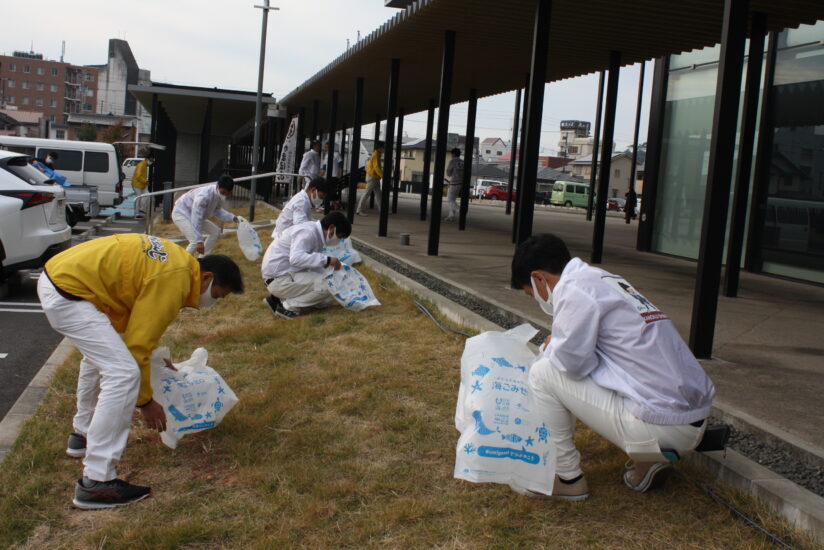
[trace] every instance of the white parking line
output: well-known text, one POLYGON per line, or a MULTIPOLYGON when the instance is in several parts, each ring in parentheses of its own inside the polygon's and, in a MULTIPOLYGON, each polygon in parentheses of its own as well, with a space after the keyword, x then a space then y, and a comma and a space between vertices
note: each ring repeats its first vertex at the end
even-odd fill
POLYGON ((0 312, 13 312, 36 313, 43 313, 43 309, 20 309, 4 308, 0 308, 0 312))

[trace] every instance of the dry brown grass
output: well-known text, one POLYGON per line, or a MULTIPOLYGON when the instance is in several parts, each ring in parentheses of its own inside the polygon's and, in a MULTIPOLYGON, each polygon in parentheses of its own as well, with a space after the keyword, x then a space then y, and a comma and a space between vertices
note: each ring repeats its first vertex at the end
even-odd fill
MULTIPOLYGON (((243 260, 231 238, 221 240, 216 251, 234 256, 241 263, 247 284, 247 294, 231 297, 205 313, 183 313, 162 340, 178 358, 186 358, 197 345, 210 351, 210 364, 223 374, 241 400, 218 428, 185 437, 174 452, 161 444, 157 435, 136 423, 119 469, 120 477, 154 486, 154 498, 113 511, 83 512, 70 508, 70 494, 82 465, 62 455, 66 436, 70 430, 78 357, 74 357, 59 371, 40 411, 24 428, 15 450, 0 467, 0 547, 66 549, 192 549, 355 548, 359 549, 670 548, 769 548, 771 544, 680 476, 674 477, 664 490, 642 495, 627 490, 620 481, 625 455, 586 428, 579 431, 578 440, 592 492, 591 500, 581 504, 535 501, 496 485, 476 485, 452 478, 457 434, 453 422, 463 338, 442 332, 413 307, 409 294, 364 268, 383 305, 354 315, 337 307, 289 321, 274 318, 261 302, 264 295, 257 264, 243 260)), ((748 498, 721 486, 715 488, 780 534, 806 546, 819 548, 748 498)), ((265 244, 269 231, 260 231, 265 244)))

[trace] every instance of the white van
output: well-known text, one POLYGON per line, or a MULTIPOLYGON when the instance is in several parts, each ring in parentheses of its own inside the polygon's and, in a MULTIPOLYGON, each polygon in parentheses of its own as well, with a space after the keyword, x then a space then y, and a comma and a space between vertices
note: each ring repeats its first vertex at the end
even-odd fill
POLYGON ((96 186, 98 193, 98 203, 102 206, 116 206, 122 202, 122 174, 116 148, 112 144, 94 142, 42 139, 11 136, 0 136, 0 148, 42 159, 50 152, 57 152, 58 157, 53 164, 56 171, 65 176, 70 184, 96 186))

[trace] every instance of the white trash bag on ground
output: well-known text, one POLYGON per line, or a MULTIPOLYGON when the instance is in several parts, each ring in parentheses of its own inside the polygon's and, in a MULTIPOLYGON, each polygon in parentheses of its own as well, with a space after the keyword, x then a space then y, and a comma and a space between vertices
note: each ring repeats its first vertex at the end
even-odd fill
POLYGON ((528 382, 530 369, 536 357, 526 344, 538 331, 527 323, 505 332, 491 331, 482 333, 467 340, 461 360, 461 380, 455 418, 456 427, 461 434, 457 444, 454 477, 473 482, 495 482, 551 495, 554 478, 556 453, 545 424, 538 419, 531 389, 528 382))
POLYGON ((255 261, 262 255, 262 246, 257 232, 251 224, 244 217, 239 217, 239 222, 237 228, 237 235, 239 246, 247 260, 255 261))
POLYGON ((170 351, 166 346, 154 350, 151 357, 151 383, 154 400, 162 405, 166 416, 167 429, 160 434, 162 442, 172 449, 176 448, 178 442, 185 434, 198 432, 216 426, 238 401, 237 397, 218 373, 207 365, 208 353, 205 348, 197 348, 188 360, 175 364, 176 371, 166 367, 164 359, 170 359, 170 351))
POLYGON ((354 268, 344 263, 339 270, 332 269, 323 279, 325 285, 336 301, 344 307, 353 311, 360 311, 368 307, 381 305, 375 296, 366 278, 354 268))
POLYGON ((362 259, 358 251, 353 248, 351 243, 351 239, 347 238, 342 238, 337 245, 330 247, 325 247, 323 250, 323 254, 338 258, 341 262, 351 266, 362 262, 362 259))

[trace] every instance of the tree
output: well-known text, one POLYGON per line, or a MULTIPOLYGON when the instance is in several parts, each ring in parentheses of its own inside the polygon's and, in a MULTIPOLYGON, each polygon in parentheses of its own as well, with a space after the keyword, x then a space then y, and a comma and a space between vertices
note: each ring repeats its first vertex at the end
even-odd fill
POLYGON ((80 128, 77 135, 78 140, 85 141, 96 141, 98 133, 97 125, 90 123, 83 123, 80 128))
MULTIPOLYGON (((129 128, 126 127, 122 119, 118 119, 113 125, 104 128, 98 133, 96 141, 107 143, 112 143, 130 140, 129 139, 129 128)), ((120 158, 126 158, 125 151, 121 145, 116 145, 120 158)))

